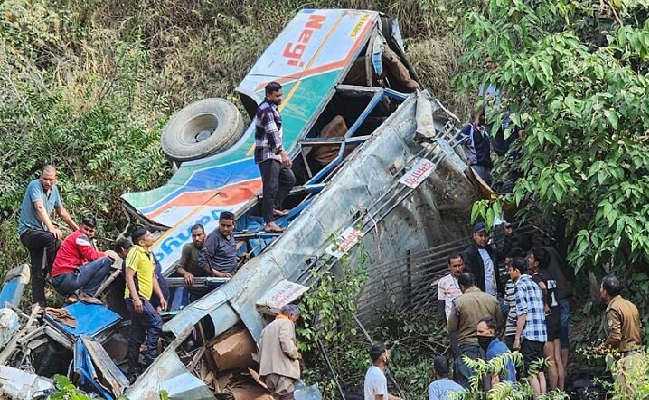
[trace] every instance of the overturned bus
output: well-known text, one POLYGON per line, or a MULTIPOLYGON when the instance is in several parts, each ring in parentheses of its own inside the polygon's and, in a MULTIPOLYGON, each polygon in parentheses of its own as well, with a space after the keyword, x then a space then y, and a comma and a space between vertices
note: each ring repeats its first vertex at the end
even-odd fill
MULTIPOLYGON (((222 99, 201 100, 187 106, 169 121, 162 136, 162 148, 176 166, 174 176, 163 186, 147 192, 123 194, 124 208, 142 223, 160 232, 153 249, 164 273, 175 286, 174 309, 165 316, 162 353, 130 387, 121 371, 120 351, 106 349, 111 334, 128 325, 109 319, 110 327, 64 339, 79 367, 72 370, 85 372, 82 381, 101 388, 104 396, 123 394, 132 399, 155 398, 163 389, 171 399, 206 399, 229 389, 233 369, 250 369, 248 375, 255 379, 254 358, 260 333, 278 307, 296 300, 315 283, 314 272, 337 266, 338 259, 357 250, 354 246, 362 241, 373 263, 401 258, 411 249, 419 249, 465 235, 464 220, 476 196, 463 159, 455 152, 458 118, 419 86, 417 75, 406 59, 397 21, 374 11, 330 9, 302 9, 271 44, 236 89, 251 120, 268 82, 277 81, 284 87, 284 100, 280 107, 283 123, 285 148, 289 149, 298 182, 287 198, 291 211, 277 222, 286 230, 281 234, 264 232, 260 209, 261 179, 253 159, 254 125, 244 129, 244 118, 232 104, 222 99), (241 250, 253 255, 230 279, 208 278, 200 282, 214 290, 188 305, 182 286, 173 276, 183 245, 191 241, 191 226, 200 222, 208 233, 218 228, 219 214, 224 211, 234 212, 237 222, 234 237, 246 243, 241 250)), ((235 389, 229 391, 236 398, 247 398, 235 389)))

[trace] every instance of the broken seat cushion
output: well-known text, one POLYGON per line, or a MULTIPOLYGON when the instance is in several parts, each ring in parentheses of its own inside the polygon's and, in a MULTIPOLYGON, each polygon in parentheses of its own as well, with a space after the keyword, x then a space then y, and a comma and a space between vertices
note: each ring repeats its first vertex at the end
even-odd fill
POLYGON ((78 337, 81 335, 86 335, 91 337, 117 324, 120 320, 119 315, 110 310, 105 305, 89 304, 79 302, 69 305, 63 308, 76 320, 76 327, 71 327, 61 323, 46 315, 50 322, 66 333, 73 337, 78 337))

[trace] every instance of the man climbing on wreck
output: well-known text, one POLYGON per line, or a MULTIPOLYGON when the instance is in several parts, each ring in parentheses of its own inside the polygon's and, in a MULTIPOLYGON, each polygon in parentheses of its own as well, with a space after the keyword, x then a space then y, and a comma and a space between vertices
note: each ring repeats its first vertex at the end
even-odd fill
POLYGON ((33 303, 45 306, 45 295, 44 288, 45 276, 50 273, 62 237, 61 230, 52 222, 51 215, 54 210, 65 223, 74 231, 78 230, 78 226, 63 206, 56 183, 57 179, 57 172, 54 166, 48 164, 42 170, 40 179, 33 180, 29 183, 24 196, 20 213, 18 231, 21 243, 29 250, 31 262, 31 275, 33 303))
POLYGON ((277 217, 285 216, 288 212, 282 209, 283 202, 295 183, 295 177, 291 169, 292 163, 287 152, 283 147, 283 133, 282 120, 278 109, 283 94, 281 85, 276 82, 270 82, 265 88, 266 98, 260 103, 254 120, 255 126, 255 147, 254 156, 255 162, 259 167, 263 186, 262 215, 266 224, 264 231, 278 233, 284 231, 275 221, 277 217))
POLYGON ((138 227, 133 231, 131 238, 134 245, 129 251, 126 260, 126 286, 125 296, 127 308, 131 316, 131 325, 127 356, 129 381, 133 383, 141 371, 139 363, 140 346, 146 341, 145 368, 154 361, 157 355, 157 341, 161 332, 162 320, 159 314, 151 303, 151 298, 154 293, 158 296, 161 310, 165 310, 168 305, 155 276, 154 259, 150 249, 154 242, 152 233, 142 227, 138 227))

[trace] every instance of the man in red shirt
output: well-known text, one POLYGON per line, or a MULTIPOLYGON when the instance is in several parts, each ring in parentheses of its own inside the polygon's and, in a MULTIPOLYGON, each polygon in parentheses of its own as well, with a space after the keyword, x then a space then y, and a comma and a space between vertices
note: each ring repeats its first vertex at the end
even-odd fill
POLYGON ((66 237, 61 246, 54 261, 52 271, 52 285, 58 292, 66 296, 76 293, 79 299, 83 301, 98 302, 93 297, 102 283, 110 273, 110 267, 115 256, 97 250, 91 241, 95 234, 97 223, 95 217, 87 216, 83 218, 79 229, 66 237))

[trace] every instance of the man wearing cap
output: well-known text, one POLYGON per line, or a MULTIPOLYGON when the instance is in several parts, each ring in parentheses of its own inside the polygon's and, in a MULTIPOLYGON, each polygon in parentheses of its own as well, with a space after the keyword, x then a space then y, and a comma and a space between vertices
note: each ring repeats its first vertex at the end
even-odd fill
MULTIPOLYGON (((498 263, 500 260, 500 253, 491 247, 488 243, 488 234, 484 222, 477 222, 474 228, 473 243, 464 252, 464 257, 465 271, 473 273, 476 280, 476 286, 484 292, 493 296, 504 295, 504 286, 500 278, 498 263)), ((504 254, 508 253, 510 249, 504 248, 504 254)))
POLYGON ((299 319, 300 315, 298 307, 292 303, 282 307, 281 313, 276 316, 275 320, 263 329, 260 336, 259 351, 259 374, 276 400, 289 400, 294 399, 295 382, 300 379, 300 363, 301 355, 298 350, 295 332, 295 325, 299 319))
POLYGON ((365 374, 364 383, 364 400, 401 400, 397 397, 392 395, 388 392, 387 380, 384 372, 390 360, 389 353, 385 344, 381 342, 373 344, 373 345, 370 351, 371 360, 373 365, 369 367, 365 374))
POLYGON ((617 364, 617 381, 624 393, 631 393, 645 380, 644 376, 638 376, 638 368, 634 368, 643 361, 644 355, 642 337, 642 327, 638 311, 635 305, 621 296, 622 285, 619 279, 614 275, 609 275, 603 278, 600 289, 601 298, 608 304, 606 311, 606 317, 608 332, 608 339, 597 349, 601 352, 611 349, 619 353, 620 358, 617 364))
POLYGON ((45 305, 44 283, 46 274, 50 273, 61 239, 61 231, 50 219, 54 209, 61 219, 74 231, 80 229, 63 206, 56 182, 57 178, 55 166, 48 165, 43 168, 40 179, 32 180, 29 184, 24 196, 20 213, 18 229, 21 243, 28 249, 31 261, 31 277, 33 302, 41 306, 45 305))

